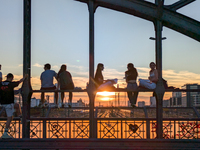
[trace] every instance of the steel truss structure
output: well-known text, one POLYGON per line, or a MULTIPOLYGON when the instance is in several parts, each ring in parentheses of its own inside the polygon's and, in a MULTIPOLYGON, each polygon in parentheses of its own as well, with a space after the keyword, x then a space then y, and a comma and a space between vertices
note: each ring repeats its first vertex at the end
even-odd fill
MULTIPOLYGON (((187 144, 191 146, 200 142, 193 140, 189 142, 185 142, 180 140, 177 141, 175 137, 179 136, 179 139, 189 139, 194 137, 198 139, 197 133, 199 128, 198 123, 199 120, 195 120, 193 123, 186 120, 163 120, 163 108, 162 106, 164 93, 166 92, 162 80, 162 30, 163 26, 167 27, 194 39, 195 40, 200 41, 200 22, 176 12, 176 10, 196 0, 180 0, 173 4, 168 6, 164 5, 164 0, 155 0, 155 3, 151 3, 143 0, 76 0, 87 4, 89 12, 89 84, 87 90, 74 90, 71 92, 87 92, 89 97, 89 119, 76 120, 70 119, 64 119, 50 120, 46 119, 31 120, 33 118, 30 118, 30 100, 33 92, 43 92, 41 91, 36 91, 32 90, 30 79, 31 69, 31 0, 23 0, 24 4, 24 24, 23 47, 23 75, 29 74, 29 78, 25 80, 22 87, 23 109, 23 123, 21 128, 22 134, 15 137, 22 137, 22 139, 16 140, 0 141, 1 148, 11 147, 18 146, 20 148, 30 148, 29 145, 42 148, 54 148, 56 144, 59 148, 56 149, 67 147, 68 145, 72 146, 69 148, 79 148, 77 143, 81 143, 82 147, 99 148, 98 146, 104 147, 101 145, 106 142, 107 148, 115 147, 115 149, 119 149, 123 146, 127 149, 135 147, 148 149, 149 145, 151 145, 153 149, 159 148, 165 146, 170 143, 171 146, 175 146, 177 142, 182 144, 181 148, 187 148, 187 144), (96 95, 95 86, 92 80, 94 77, 94 18, 95 10, 99 7, 103 7, 122 12, 151 21, 154 25, 155 29, 155 43, 156 61, 159 79, 155 91, 148 90, 145 92, 155 92, 156 98, 156 119, 128 120, 118 119, 104 120, 95 118, 94 106, 95 96, 96 95), (144 139, 144 137, 153 137, 158 139, 169 138, 169 139, 173 138, 175 140, 168 141, 161 140, 156 142, 148 141, 142 141, 148 145, 148 147, 137 141, 135 144, 127 139, 144 139), (60 138, 58 137, 71 138, 90 138, 90 140, 76 140, 70 141, 71 145, 66 140, 56 141, 52 143, 49 139, 39 139, 41 140, 25 139, 26 138, 60 138), (100 141, 96 138, 119 138, 123 139, 122 131, 126 132, 126 140, 121 141, 115 140, 100 141), (137 132, 133 133, 129 131, 127 125, 131 122, 137 125, 137 132), (178 128, 179 129, 172 132, 172 128, 178 128), (32 121, 30 123, 26 120, 30 120, 32 121), (58 146, 59 141, 61 144, 58 146), (191 131, 189 135, 187 133, 191 131), (27 141, 29 144, 25 144, 27 141), (97 144, 92 144, 94 142, 97 144)), ((15 130, 15 126, 21 126, 17 120, 15 123, 11 133, 16 134, 15 130)), ((199 144, 195 146, 199 149, 199 144)), ((3 124, 1 123, 1 127, 3 128, 3 124)), ((125 92, 125 89, 120 91, 125 92)))

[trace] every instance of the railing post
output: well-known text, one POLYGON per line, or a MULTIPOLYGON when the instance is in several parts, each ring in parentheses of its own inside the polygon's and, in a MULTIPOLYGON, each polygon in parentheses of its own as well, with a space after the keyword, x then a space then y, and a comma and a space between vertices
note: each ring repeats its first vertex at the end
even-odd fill
POLYGON ((25 80, 23 83, 22 88, 23 111, 22 109, 23 116, 23 125, 22 132, 23 138, 30 138, 30 121, 26 121, 29 120, 30 120, 30 100, 32 95, 31 90, 32 90, 30 81, 31 55, 31 0, 24 0, 24 26, 23 45, 23 75, 28 74, 29 76, 25 80))
POLYGON ((46 120, 41 121, 43 122, 43 138, 46 138, 46 132, 47 134, 46 129, 46 120))
POLYGON ((150 130, 151 132, 150 125, 150 120, 148 119, 148 115, 146 107, 144 107, 144 111, 146 120, 146 133, 147 139, 150 139, 150 130))
POLYGON ((163 10, 163 5, 164 1, 162 0, 157 0, 155 1, 158 6, 157 10, 158 18, 154 23, 155 27, 155 36, 156 42, 155 40, 156 48, 156 66, 158 73, 158 80, 157 85, 155 90, 156 102, 156 113, 157 127, 156 134, 157 132, 157 137, 158 139, 162 139, 163 137, 163 112, 162 108, 163 102, 163 98, 165 91, 165 89, 163 85, 162 76, 162 23, 159 18, 163 17, 162 16, 163 10))
POLYGON ((89 0, 88 4, 89 14, 89 84, 87 90, 87 91, 89 98, 89 104, 90 110, 89 114, 90 130, 90 138, 96 138, 97 136, 97 123, 95 121, 97 120, 94 117, 94 102, 96 93, 95 92, 95 86, 93 81, 94 77, 94 14, 96 9, 95 5, 94 0, 89 0))

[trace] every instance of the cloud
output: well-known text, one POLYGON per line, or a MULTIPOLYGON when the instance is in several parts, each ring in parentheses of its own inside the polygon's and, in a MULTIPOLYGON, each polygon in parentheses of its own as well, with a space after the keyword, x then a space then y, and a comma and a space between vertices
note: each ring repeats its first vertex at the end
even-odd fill
POLYGON ((39 64, 40 63, 36 63, 32 66, 37 67, 39 67, 40 68, 44 66, 39 64))
POLYGON ((19 64, 18 67, 22 67, 23 65, 24 64, 19 64))

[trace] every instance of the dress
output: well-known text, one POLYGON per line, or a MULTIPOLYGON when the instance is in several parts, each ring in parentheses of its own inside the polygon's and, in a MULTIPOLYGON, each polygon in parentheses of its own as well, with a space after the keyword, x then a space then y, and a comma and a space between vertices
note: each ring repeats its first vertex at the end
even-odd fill
MULTIPOLYGON (((156 83, 154 82, 149 81, 151 80, 143 79, 139 79, 140 86, 144 87, 148 89, 155 89, 156 87, 156 83)), ((153 73, 152 71, 150 74, 150 77, 154 77, 155 75, 154 71, 153 73)))

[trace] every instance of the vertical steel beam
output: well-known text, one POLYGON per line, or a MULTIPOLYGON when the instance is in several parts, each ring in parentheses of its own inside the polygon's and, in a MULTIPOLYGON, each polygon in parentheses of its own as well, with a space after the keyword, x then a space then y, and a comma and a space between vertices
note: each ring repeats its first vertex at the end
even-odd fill
POLYGON ((156 42, 155 40, 156 48, 156 66, 158 73, 158 80, 157 85, 155 90, 156 100, 156 113, 157 127, 156 134, 157 132, 157 137, 158 139, 162 139, 163 137, 163 102, 163 98, 165 90, 163 85, 162 76, 162 23, 159 19, 161 16, 162 18, 162 10, 164 1, 160 0, 156 0, 155 2, 158 6, 157 10, 158 15, 158 19, 154 22, 155 28, 155 32, 156 42))
POLYGON ((31 92, 30 75, 31 56, 31 0, 24 0, 24 24, 23 33, 24 31, 23 38, 23 75, 27 74, 29 75, 27 79, 23 82, 22 89, 23 111, 22 109, 23 116, 22 118, 23 122, 22 137, 25 138, 29 138, 30 136, 30 121, 27 120, 30 120, 30 106, 31 92))
POLYGON ((96 138, 97 136, 97 123, 94 117, 94 102, 96 93, 95 92, 95 86, 93 81, 94 77, 94 18, 95 8, 96 10, 95 5, 93 0, 89 0, 88 4, 89 14, 89 84, 87 90, 89 98, 89 104, 90 110, 89 114, 90 130, 90 138, 96 138))

